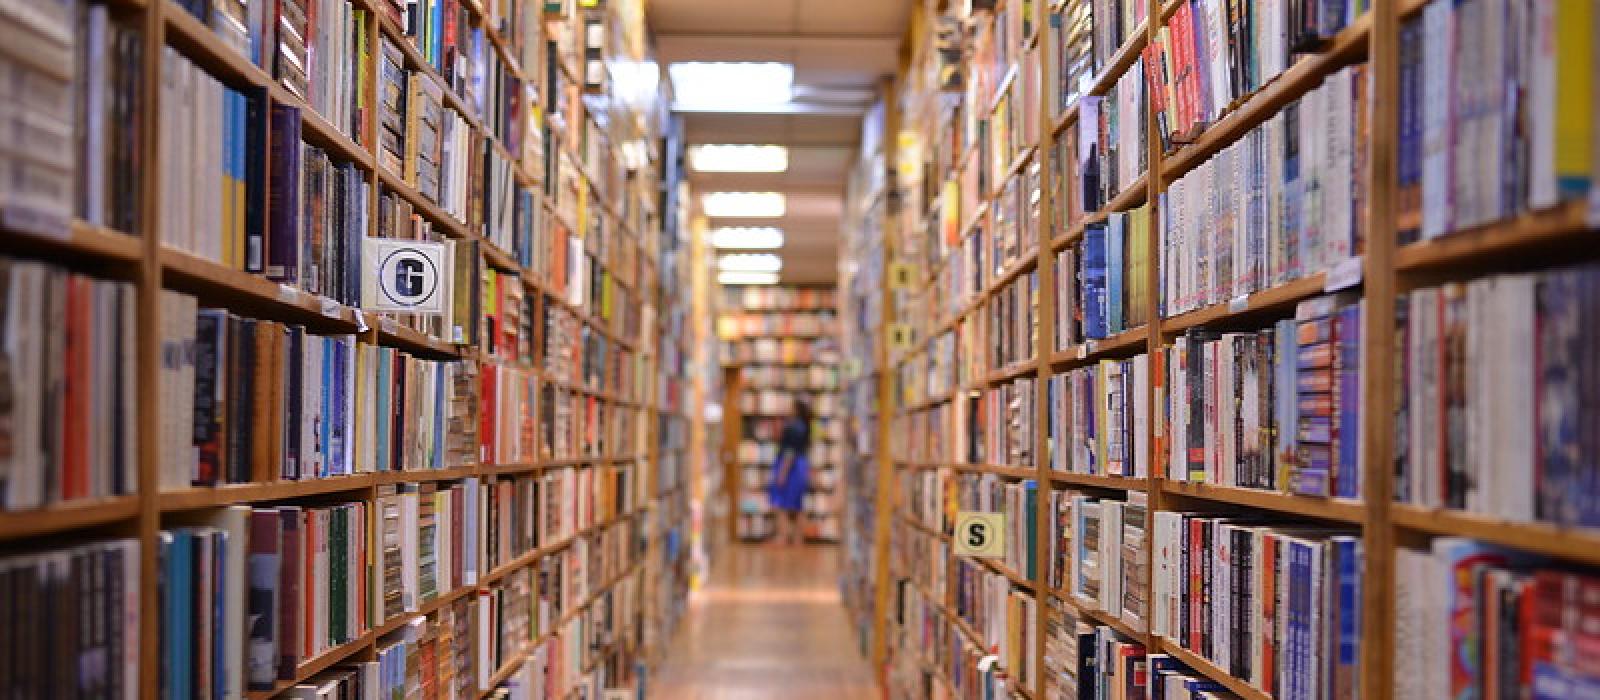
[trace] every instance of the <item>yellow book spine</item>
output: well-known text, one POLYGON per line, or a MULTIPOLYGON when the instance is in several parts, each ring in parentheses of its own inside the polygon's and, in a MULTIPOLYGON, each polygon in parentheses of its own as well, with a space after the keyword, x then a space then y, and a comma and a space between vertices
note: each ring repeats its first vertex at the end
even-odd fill
POLYGON ((1592 136, 1594 109, 1592 97, 1593 83, 1593 33, 1595 8, 1592 0, 1558 0, 1555 28, 1556 34, 1556 128, 1555 165, 1559 188, 1566 194, 1583 194, 1588 190, 1593 155, 1592 136))

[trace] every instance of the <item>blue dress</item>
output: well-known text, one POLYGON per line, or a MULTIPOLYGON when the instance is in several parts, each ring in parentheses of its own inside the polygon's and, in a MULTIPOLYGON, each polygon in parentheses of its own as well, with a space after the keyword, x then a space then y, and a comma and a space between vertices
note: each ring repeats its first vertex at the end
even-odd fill
POLYGON ((773 507, 784 511, 797 512, 802 510, 809 481, 809 463, 807 455, 809 444, 809 427, 805 422, 792 418, 785 424, 780 442, 778 455, 773 465, 773 475, 769 490, 769 499, 773 507), (794 463, 785 479, 779 479, 785 461, 791 457, 794 463))

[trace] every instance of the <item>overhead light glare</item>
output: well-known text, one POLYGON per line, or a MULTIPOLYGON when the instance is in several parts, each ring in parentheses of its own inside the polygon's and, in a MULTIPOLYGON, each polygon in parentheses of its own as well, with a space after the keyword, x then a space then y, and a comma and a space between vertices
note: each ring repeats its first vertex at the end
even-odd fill
POLYGON ((691 168, 697 172, 710 173, 780 173, 788 170, 788 148, 779 145, 729 144, 704 144, 690 147, 688 152, 691 168))
POLYGON ((779 274, 770 272, 721 272, 718 276, 719 285, 776 285, 779 281, 779 274))
POLYGON ((716 248, 725 249, 766 250, 782 248, 784 241, 784 234, 781 229, 774 227, 721 227, 711 231, 711 245, 716 248))
POLYGON ((786 210, 785 194, 774 192, 709 192, 703 198, 704 214, 709 217, 718 218, 773 218, 782 217, 786 210))
POLYGON ((718 269, 725 272, 763 272, 776 273, 782 270, 782 259, 777 255, 769 253, 739 253, 720 256, 718 260, 718 269))
POLYGON ((681 62, 668 65, 676 108, 715 110, 730 110, 746 107, 781 105, 789 102, 792 98, 794 69, 792 64, 772 62, 681 62))

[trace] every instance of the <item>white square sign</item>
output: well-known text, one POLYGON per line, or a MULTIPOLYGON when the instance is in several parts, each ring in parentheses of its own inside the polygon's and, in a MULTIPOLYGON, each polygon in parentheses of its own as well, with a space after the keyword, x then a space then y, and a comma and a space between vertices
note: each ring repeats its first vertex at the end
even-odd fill
POLYGON ((1005 552, 1005 513, 962 511, 957 514, 954 536, 955 554, 978 557, 1003 557, 1005 552))
POLYGON ((445 244, 429 242, 375 238, 365 238, 363 247, 362 284, 362 308, 367 311, 427 314, 442 314, 446 309, 450 263, 445 244))

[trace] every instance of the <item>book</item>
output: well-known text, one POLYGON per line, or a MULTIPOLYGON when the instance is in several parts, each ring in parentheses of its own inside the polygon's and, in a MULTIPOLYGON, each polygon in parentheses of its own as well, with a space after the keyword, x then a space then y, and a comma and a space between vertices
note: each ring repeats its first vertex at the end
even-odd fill
POLYGON ((46 263, 0 256, 0 295, 4 295, 4 314, 0 316, 0 354, 9 370, 5 375, 6 394, 12 398, 4 406, 6 442, 12 446, 0 464, 0 510, 27 511, 73 500, 107 498, 134 494, 138 484, 136 456, 141 439, 138 427, 139 402, 135 398, 135 291, 131 283, 91 277, 46 263))
POLYGON ((116 698, 134 698, 140 694, 141 624, 152 624, 140 603, 140 543, 133 539, 109 539, 79 543, 51 551, 9 554, 0 559, 0 608, 11 623, 0 637, 12 657, 0 672, 0 685, 17 694, 38 695, 57 691, 116 698))

